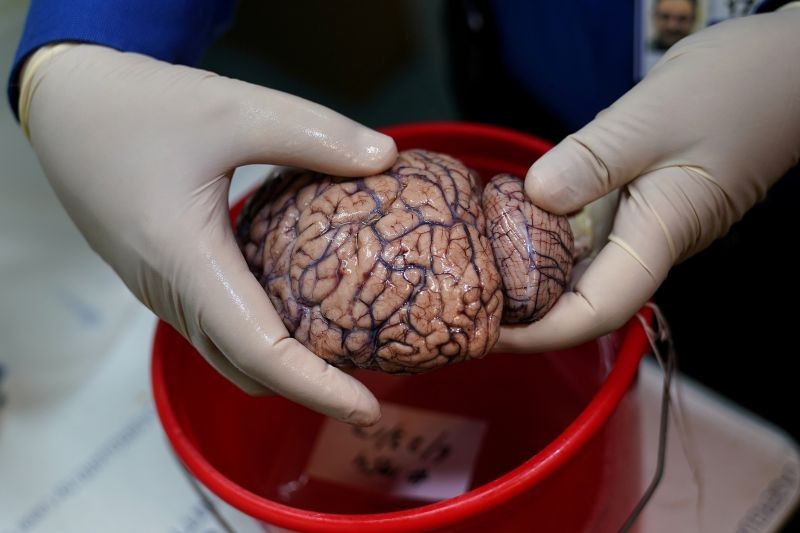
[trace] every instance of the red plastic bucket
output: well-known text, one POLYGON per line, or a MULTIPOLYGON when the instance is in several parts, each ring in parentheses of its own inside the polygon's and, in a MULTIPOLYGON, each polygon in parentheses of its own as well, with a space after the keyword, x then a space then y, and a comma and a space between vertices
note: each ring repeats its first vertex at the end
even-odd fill
MULTIPOLYGON (((482 360, 460 364, 420 376, 392 376, 371 372, 355 373, 383 402, 483 421, 486 430, 472 466, 472 480, 467 493, 432 503, 359 489, 304 475, 325 418, 279 397, 255 398, 242 393, 214 371, 179 334, 163 322, 158 325, 153 348, 152 376, 156 407, 167 435, 181 461, 203 485, 234 507, 263 523, 299 531, 343 532, 456 531, 530 531, 553 532, 618 531, 643 493, 640 471, 639 407, 633 394, 640 360, 648 346, 642 326, 635 319, 615 333, 573 349, 547 354, 525 355, 491 354, 482 360)), ((548 143, 524 134, 491 126, 460 123, 424 123, 385 128, 401 148, 423 148, 457 156, 486 179, 501 171, 523 176, 530 164, 550 147, 548 143)), ((329 450, 333 461, 340 450, 329 450)))

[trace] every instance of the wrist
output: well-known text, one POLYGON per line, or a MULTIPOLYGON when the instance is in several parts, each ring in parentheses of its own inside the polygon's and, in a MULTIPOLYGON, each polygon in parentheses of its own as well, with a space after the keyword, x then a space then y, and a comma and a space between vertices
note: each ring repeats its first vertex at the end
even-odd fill
POLYGON ((53 58, 67 50, 77 45, 76 43, 64 42, 47 44, 41 47, 28 57, 21 69, 20 74, 20 95, 18 105, 18 109, 20 124, 24 134, 30 141, 29 122, 29 115, 31 102, 41 77, 34 79, 37 72, 46 64, 50 62, 53 58))

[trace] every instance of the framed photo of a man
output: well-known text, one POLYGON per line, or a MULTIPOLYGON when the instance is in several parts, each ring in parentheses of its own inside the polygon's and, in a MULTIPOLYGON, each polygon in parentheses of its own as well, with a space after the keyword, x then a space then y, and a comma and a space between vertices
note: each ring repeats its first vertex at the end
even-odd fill
POLYGON ((636 73, 639 78, 643 77, 662 56, 667 50, 681 39, 702 28, 707 25, 707 0, 638 0, 636 41, 638 45, 635 56, 637 58, 636 73))
POLYGON ((634 75, 635 79, 640 79, 653 67, 669 48, 685 37, 703 28, 729 19, 749 15, 756 4, 755 0, 636 0, 635 24, 634 75))
POLYGON ((655 0, 651 14, 653 34, 649 44, 651 48, 657 51, 664 52, 679 40, 694 31, 697 18, 697 0, 655 0))

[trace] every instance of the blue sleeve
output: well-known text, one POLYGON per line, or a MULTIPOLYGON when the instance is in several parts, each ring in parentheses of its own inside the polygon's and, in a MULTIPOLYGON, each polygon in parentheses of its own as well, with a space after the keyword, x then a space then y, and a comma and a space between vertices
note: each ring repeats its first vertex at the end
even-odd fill
POLYGON ((753 11, 755 13, 762 13, 774 11, 793 0, 765 0, 760 2, 753 11))
POLYGON ((232 22, 235 10, 235 0, 32 0, 23 32, 12 66, 8 84, 8 99, 16 115, 19 96, 19 72, 25 59, 38 48, 48 43, 67 40, 100 44, 120 50, 142 53, 165 61, 190 65, 198 62, 203 52, 232 22))
POLYGON ((570 2, 532 2, 528 0, 494 0, 491 4, 498 28, 498 38, 503 61, 511 76, 517 80, 528 94, 552 113, 568 130, 575 130, 592 120, 598 111, 610 105, 634 84, 633 68, 634 16, 633 2, 598 0, 578 0, 570 2))

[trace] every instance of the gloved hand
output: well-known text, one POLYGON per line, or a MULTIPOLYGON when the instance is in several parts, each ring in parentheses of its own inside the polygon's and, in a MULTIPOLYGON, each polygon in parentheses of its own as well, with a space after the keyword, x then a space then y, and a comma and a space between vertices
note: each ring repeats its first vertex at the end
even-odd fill
POLYGON ((376 399, 359 381, 331 366, 292 339, 238 249, 229 222, 228 188, 234 167, 258 162, 296 166, 344 176, 362 176, 377 173, 394 163, 397 151, 392 139, 364 127, 328 109, 293 96, 191 68, 167 64, 142 55, 123 53, 99 46, 63 44, 30 59, 23 75, 21 120, 29 114, 30 140, 59 199, 95 251, 103 257, 143 303, 183 334, 219 372, 246 391, 257 394, 268 389, 340 420, 363 425, 376 422, 381 414, 376 399))
MULTIPOLYGON (((800 154, 800 9, 791 8, 774 13, 750 16, 713 26, 686 38, 672 47, 644 80, 579 131, 565 139, 531 166, 524 187, 534 203, 555 213, 568 214, 617 187, 622 191, 612 230, 607 243, 570 292, 565 293, 542 320, 531 325, 503 328, 496 350, 512 351, 544 351, 564 348, 595 338, 624 324, 652 296, 674 264, 707 247, 765 195, 770 186, 798 162, 800 154)), ((753 277, 751 258, 741 258, 742 278, 753 277)))

